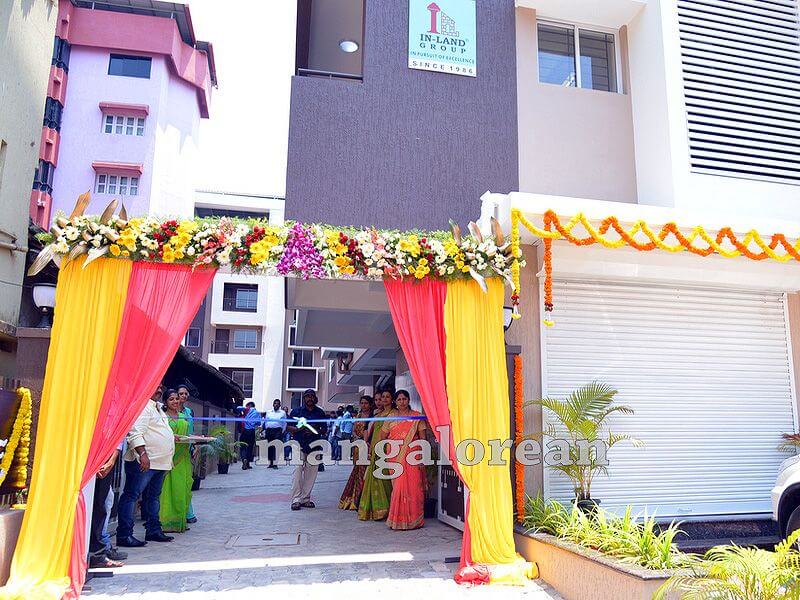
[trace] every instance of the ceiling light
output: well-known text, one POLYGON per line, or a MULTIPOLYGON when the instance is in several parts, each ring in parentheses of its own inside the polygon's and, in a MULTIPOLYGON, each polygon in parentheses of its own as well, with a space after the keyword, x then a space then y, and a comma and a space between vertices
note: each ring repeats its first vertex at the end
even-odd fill
POLYGON ((344 39, 339 42, 339 46, 342 51, 348 53, 352 53, 356 52, 359 48, 359 44, 355 41, 347 39, 344 39))

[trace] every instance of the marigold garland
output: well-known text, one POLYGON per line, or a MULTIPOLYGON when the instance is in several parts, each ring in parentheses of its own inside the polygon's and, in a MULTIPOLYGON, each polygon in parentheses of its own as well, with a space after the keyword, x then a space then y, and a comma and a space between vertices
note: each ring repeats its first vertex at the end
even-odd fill
POLYGON ((597 243, 607 248, 619 248, 626 245, 639 251, 650 251, 659 249, 674 253, 685 251, 704 257, 715 253, 726 258, 744 257, 758 261, 769 259, 784 263, 794 260, 800 261, 800 239, 792 244, 783 233, 772 234, 768 244, 757 230, 752 229, 740 240, 731 227, 722 227, 713 237, 701 226, 694 227, 689 235, 685 235, 675 222, 666 223, 657 233, 642 220, 636 221, 627 231, 615 216, 609 216, 602 220, 599 228, 595 228, 583 213, 577 213, 564 225, 554 210, 547 210, 543 216, 543 228, 538 227, 525 218, 519 209, 512 209, 512 240, 519 239, 519 229, 520 223, 534 235, 542 239, 545 247, 544 264, 545 275, 544 324, 550 326, 554 324, 552 317, 553 308, 552 291, 552 240, 563 239, 577 246, 589 246, 597 243), (580 225, 588 232, 588 237, 576 237, 571 231, 580 225), (605 235, 611 231, 617 234, 617 239, 610 238, 605 235), (636 239, 640 233, 649 240, 645 242, 636 239), (665 242, 671 236, 679 243, 673 244, 665 242), (755 252, 749 248, 755 243, 761 252, 755 252), (704 245, 696 245, 699 239, 704 245), (779 248, 784 252, 777 252, 779 248))
MULTIPOLYGON (((524 430, 524 415, 523 411, 524 397, 524 385, 523 364, 521 355, 518 354, 514 356, 514 396, 515 444, 518 445, 522 442, 524 430)), ((525 499, 524 466, 520 461, 515 459, 515 497, 517 521, 523 523, 525 516, 525 499)))
POLYGON ((20 411, 22 415, 22 425, 20 438, 14 455, 15 459, 12 464, 11 471, 11 486, 16 489, 23 490, 27 488, 28 469, 30 450, 32 418, 32 401, 30 391, 26 388, 18 388, 18 394, 21 400, 20 411))
MULTIPOLYGON (((30 423, 32 408, 32 404, 30 391, 26 388, 18 388, 17 392, 20 399, 20 406, 14 422, 10 436, 6 442, 0 463, 0 486, 4 482, 13 462, 18 446, 21 452, 24 450, 25 460, 25 468, 27 471, 27 459, 29 450, 30 434, 30 423), (27 421, 27 445, 23 438, 27 421)), ((16 476, 14 480, 15 488, 18 481, 16 476)), ((21 487, 25 487, 24 479, 21 487)), ((25 480, 28 478, 26 472, 25 480)))

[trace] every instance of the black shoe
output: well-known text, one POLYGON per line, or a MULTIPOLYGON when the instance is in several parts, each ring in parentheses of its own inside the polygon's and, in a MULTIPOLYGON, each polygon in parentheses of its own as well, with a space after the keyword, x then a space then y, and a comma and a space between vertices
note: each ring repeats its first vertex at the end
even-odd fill
POLYGON ((113 546, 105 552, 106 556, 112 560, 117 561, 122 561, 128 559, 128 553, 119 551, 118 549, 113 546))
POLYGON ((247 460, 243 460, 242 463, 242 470, 247 470, 249 467, 248 461, 247 460))
POLYGON ((192 518, 187 518, 187 521, 186 519, 187 524, 192 524, 197 522, 197 518, 195 517, 190 517, 192 518))
POLYGON ((146 541, 164 542, 170 542, 174 540, 174 537, 166 535, 162 532, 160 532, 153 534, 148 534, 144 537, 146 541))
POLYGON ((270 465, 269 468, 276 469, 278 469, 278 466, 274 464, 272 465, 270 465))
POLYGON ((117 537, 117 546, 122 547, 130 547, 128 548, 142 547, 146 545, 146 542, 138 539, 132 536, 121 538, 117 537))

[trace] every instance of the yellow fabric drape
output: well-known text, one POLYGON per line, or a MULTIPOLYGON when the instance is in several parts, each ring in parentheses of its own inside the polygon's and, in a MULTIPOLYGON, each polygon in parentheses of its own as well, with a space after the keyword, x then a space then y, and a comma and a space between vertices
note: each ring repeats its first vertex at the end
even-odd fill
MULTIPOLYGON (((69 584, 68 573, 76 507, 80 484, 117 341, 133 262, 98 258, 83 269, 83 260, 71 261, 60 271, 56 293, 56 306, 37 430, 33 473, 26 510, 8 584, 0 590, 0 599, 59 600, 69 584)), ((129 357, 138 361, 144 357, 129 357)))
POLYGON ((460 464, 459 468, 470 493, 469 519, 472 562, 498 566, 491 569, 491 582, 520 584, 535 573, 535 567, 517 555, 513 535, 513 505, 509 465, 510 451, 504 450, 505 467, 488 465, 491 456, 488 440, 507 440, 510 435, 510 417, 509 392, 504 339, 502 326, 504 293, 502 281, 497 277, 486 280, 488 290, 485 294, 474 280, 449 282, 444 312, 446 336, 446 376, 454 446, 466 439, 478 440, 486 451, 482 460, 474 466, 460 464))

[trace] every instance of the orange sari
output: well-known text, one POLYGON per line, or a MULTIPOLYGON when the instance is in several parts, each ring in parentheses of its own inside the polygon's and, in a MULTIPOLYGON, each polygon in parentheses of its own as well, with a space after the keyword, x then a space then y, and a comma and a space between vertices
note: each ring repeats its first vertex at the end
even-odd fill
MULTIPOLYGON (((422 527, 424 523, 425 472, 423 465, 410 465, 407 461, 408 447, 411 442, 420 437, 420 432, 424 427, 419 426, 425 422, 418 420, 388 422, 387 438, 404 442, 398 455, 393 461, 403 465, 403 474, 393 480, 393 485, 387 523, 390 528, 396 530, 409 530, 422 527)), ((411 411, 411 416, 422 416, 420 412, 411 411)))

